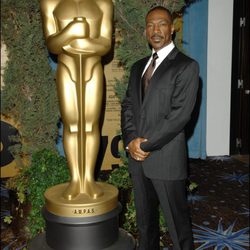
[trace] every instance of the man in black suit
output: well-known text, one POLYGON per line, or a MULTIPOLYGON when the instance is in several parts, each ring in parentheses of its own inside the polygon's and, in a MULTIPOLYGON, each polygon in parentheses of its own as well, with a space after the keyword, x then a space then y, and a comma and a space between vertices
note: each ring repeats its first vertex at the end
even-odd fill
POLYGON ((187 250, 194 249, 192 235, 192 230, 186 196, 187 160, 186 143, 184 129, 189 120, 196 100, 199 78, 199 68, 196 62, 179 51, 172 42, 172 35, 174 31, 173 22, 171 14, 165 7, 157 6, 149 11, 146 17, 146 37, 152 48, 152 56, 141 59, 132 66, 127 92, 122 104, 122 117, 121 123, 124 143, 129 154, 129 171, 131 175, 133 184, 139 234, 139 250, 159 250, 159 203, 163 211, 171 238, 175 249, 187 250))

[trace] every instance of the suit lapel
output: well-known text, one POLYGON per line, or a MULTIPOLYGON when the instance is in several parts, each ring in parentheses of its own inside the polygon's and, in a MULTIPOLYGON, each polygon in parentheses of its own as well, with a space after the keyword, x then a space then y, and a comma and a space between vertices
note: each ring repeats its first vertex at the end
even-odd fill
POLYGON ((170 65, 173 61, 178 53, 179 52, 177 48, 175 47, 163 61, 158 67, 155 71, 150 81, 150 83, 149 85, 142 104, 142 108, 144 107, 147 102, 148 99, 150 99, 150 96, 155 89, 158 82, 158 80, 161 76, 163 72, 167 71, 170 65))
POLYGON ((136 76, 137 90, 136 89, 138 97, 138 99, 141 107, 142 103, 142 74, 145 67, 150 57, 147 57, 143 59, 139 65, 138 68, 136 76))

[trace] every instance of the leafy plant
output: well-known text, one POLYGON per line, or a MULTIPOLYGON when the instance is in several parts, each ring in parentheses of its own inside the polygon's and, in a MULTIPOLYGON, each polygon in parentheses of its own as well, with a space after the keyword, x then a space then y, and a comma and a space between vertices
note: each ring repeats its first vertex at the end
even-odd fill
POLYGON ((190 193, 194 191, 198 188, 198 184, 194 182, 191 182, 191 180, 187 186, 187 188, 190 193))
POLYGON ((133 234, 134 235, 138 234, 137 233, 136 215, 134 200, 134 195, 132 191, 129 201, 128 199, 128 202, 126 208, 125 219, 125 223, 123 225, 124 229, 133 234))
POLYGON ((54 74, 48 62, 48 54, 43 35, 41 18, 39 0, 1 0, 1 39, 7 47, 7 54, 8 58, 3 75, 3 81, 1 97, 1 111, 5 116, 9 117, 17 123, 20 136, 11 139, 23 143, 16 144, 12 150, 15 153, 16 157, 24 155, 30 157, 32 153, 45 148, 55 150, 55 143, 58 129, 57 124, 59 116, 56 89, 54 78, 54 74))
MULTIPOLYGON (((39 0, 1 0, 1 39, 7 48, 7 54, 8 60, 4 70, 3 79, 3 85, 1 85, 1 113, 15 122, 19 131, 19 136, 13 137, 11 139, 20 143, 15 144, 11 150, 15 156, 17 164, 20 169, 20 175, 9 179, 8 186, 16 190, 17 198, 19 204, 17 208, 19 217, 23 216, 23 206, 27 204, 31 203, 31 209, 28 215, 28 232, 33 236, 38 232, 43 230, 44 224, 43 219, 40 213, 40 209, 43 205, 43 193, 47 187, 62 182, 69 177, 68 171, 65 165, 65 160, 52 151, 56 151, 56 140, 58 132, 57 124, 59 117, 58 101, 56 92, 55 77, 53 72, 48 62, 48 54, 43 35, 39 0), (20 160, 24 158, 27 160, 27 164, 20 160), (49 149, 44 151, 44 148, 49 149)), ((11 222, 11 217, 6 217, 5 221, 11 222)))
POLYGON ((13 219, 13 216, 9 215, 4 217, 4 222, 8 224, 12 224, 11 223, 13 219))
POLYGON ((46 189, 50 187, 58 184, 63 183, 68 181, 70 176, 69 173, 65 158, 54 152, 47 149, 44 149, 33 154, 32 159, 31 166, 23 170, 20 175, 16 176, 14 182, 12 178, 8 185, 8 187, 17 191, 19 203, 24 204, 24 203, 32 205, 30 211, 28 215, 26 228, 30 236, 33 237, 44 230, 45 223, 41 213, 41 211, 45 203, 44 198, 44 193, 46 189))
POLYGON ((109 183, 121 189, 131 189, 132 187, 131 179, 130 179, 128 170, 126 166, 120 166, 112 171, 109 177, 108 182, 109 183))

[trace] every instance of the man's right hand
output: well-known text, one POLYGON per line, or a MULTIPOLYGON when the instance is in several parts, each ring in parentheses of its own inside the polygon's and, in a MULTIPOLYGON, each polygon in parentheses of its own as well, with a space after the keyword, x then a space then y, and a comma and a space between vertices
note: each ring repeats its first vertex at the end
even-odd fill
POLYGON ((128 150, 132 158, 138 161, 143 161, 148 157, 150 153, 149 152, 145 152, 140 148, 140 144, 143 142, 147 141, 147 139, 138 137, 138 138, 135 139, 131 141, 128 145, 128 150))

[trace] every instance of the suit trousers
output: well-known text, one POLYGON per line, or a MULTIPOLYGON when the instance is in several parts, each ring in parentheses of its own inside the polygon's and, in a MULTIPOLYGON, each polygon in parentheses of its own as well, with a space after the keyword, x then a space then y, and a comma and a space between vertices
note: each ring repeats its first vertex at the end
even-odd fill
POLYGON ((135 199, 136 215, 139 234, 139 250, 160 250, 159 241, 160 241, 159 222, 159 205, 161 206, 168 230, 174 246, 173 250, 192 250, 194 249, 192 233, 192 228, 189 213, 189 208, 187 203, 186 190, 186 180, 162 180, 150 179, 145 176, 142 167, 139 167, 135 172, 131 174, 135 199))

